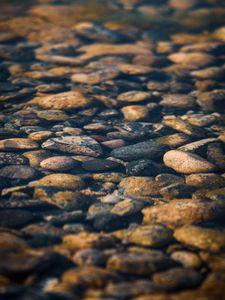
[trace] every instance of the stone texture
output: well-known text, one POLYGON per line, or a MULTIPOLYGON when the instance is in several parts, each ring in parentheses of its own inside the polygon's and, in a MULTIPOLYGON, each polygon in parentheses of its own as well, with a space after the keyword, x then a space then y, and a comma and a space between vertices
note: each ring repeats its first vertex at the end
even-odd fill
POLYGON ((178 150, 171 150, 165 154, 163 158, 165 165, 175 170, 176 172, 181 173, 187 174, 198 173, 207 173, 212 172, 215 170, 215 166, 211 163, 197 155, 190 153, 178 150))

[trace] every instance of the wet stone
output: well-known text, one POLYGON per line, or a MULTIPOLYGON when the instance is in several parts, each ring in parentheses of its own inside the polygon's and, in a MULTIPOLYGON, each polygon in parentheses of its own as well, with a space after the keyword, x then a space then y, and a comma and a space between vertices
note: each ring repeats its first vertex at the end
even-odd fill
POLYGON ((160 144, 157 143, 152 140, 151 140, 139 143, 122 147, 115 149, 111 152, 111 156, 127 161, 130 161, 136 159, 142 158, 146 158, 153 159, 159 157, 165 153, 167 149, 167 146, 160 144))
POLYGON ((32 187, 41 187, 45 186, 50 187, 58 187, 65 188, 71 190, 78 190, 84 187, 85 185, 84 181, 78 176, 69 174, 60 173, 57 173, 53 174, 47 175, 39 180, 31 182, 30 183, 29 185, 32 187))
POLYGON ((223 251, 225 247, 225 239, 224 228, 211 228, 196 226, 192 226, 188 225, 183 227, 182 227, 175 230, 174 235, 175 239, 179 241, 180 242, 198 249, 210 251, 208 252, 216 252, 223 251))
POLYGON ((90 104, 92 102, 91 101, 79 92, 75 91, 68 91, 70 92, 66 92, 54 95, 47 95, 40 97, 34 98, 31 103, 39 106, 46 109, 58 109, 69 110, 73 109, 82 108, 90 104))
POLYGON ((6 166, 1 168, 0 171, 0 176, 4 177, 5 178, 12 179, 27 180, 31 180, 35 178, 39 175, 39 172, 37 171, 33 168, 28 166, 20 165, 9 165, 11 166, 6 166))
POLYGON ((118 69, 114 67, 108 67, 108 68, 101 70, 97 70, 90 73, 84 73, 74 74, 71 78, 71 80, 75 82, 93 85, 98 84, 105 81, 110 80, 119 76, 120 73, 118 69))
POLYGON ((136 91, 130 91, 120 94, 117 98, 117 100, 123 102, 141 102, 146 100, 150 98, 151 96, 152 95, 148 92, 136 91))
POLYGON ((140 201, 141 200, 136 201, 132 199, 127 199, 120 201, 114 205, 115 206, 111 209, 111 213, 112 213, 119 216, 130 216, 135 214, 141 211, 141 210, 145 205, 145 203, 140 201))
POLYGON ((192 288, 196 287, 201 284, 201 283, 203 279, 201 274, 194 270, 187 268, 172 268, 170 270, 154 274, 153 277, 153 282, 156 284, 160 285, 161 288, 165 290, 169 291, 192 288))
POLYGON ((126 106, 121 109, 122 112, 124 116, 125 120, 133 122, 134 121, 142 121, 146 119, 147 119, 149 111, 148 107, 140 105, 129 105, 131 106, 126 106))
POLYGON ((38 148, 39 146, 37 143, 31 140, 24 138, 10 138, 12 139, 8 139, 2 140, 0 142, 0 150, 8 151, 19 150, 32 150, 38 148))
POLYGON ((177 250, 179 251, 175 251, 171 254, 171 258, 176 261, 182 264, 184 267, 189 268, 198 269, 201 267, 202 263, 201 259, 196 253, 189 251, 181 250, 177 250))
POLYGON ((136 176, 140 175, 145 176, 154 176, 163 171, 161 165, 157 164, 150 160, 146 159, 139 159, 141 160, 136 160, 128 163, 126 166, 126 171, 127 175, 132 176, 136 176))
POLYGON ((120 183, 119 188, 119 193, 124 195, 127 196, 132 196, 136 197, 140 196, 154 196, 158 195, 159 191, 157 182, 151 177, 146 177, 130 176, 132 177, 127 177, 123 179, 120 183))
POLYGON ((99 233, 90 233, 82 232, 84 233, 77 234, 65 235, 63 238, 63 242, 66 248, 70 249, 71 250, 85 249, 94 248, 102 249, 107 248, 105 249, 110 248, 116 244, 117 239, 107 234, 99 233))
POLYGON ((172 231, 164 226, 162 225, 147 225, 143 226, 139 226, 131 230, 130 233, 128 230, 127 240, 131 243, 142 246, 146 247, 159 248, 167 245, 171 243, 172 241, 172 231))
POLYGON ((90 203, 90 200, 79 192, 77 191, 73 191, 64 189, 60 187, 51 187, 45 186, 47 187, 37 187, 34 192, 33 197, 40 200, 45 201, 62 209, 71 210, 76 210, 83 209, 87 208, 90 203))
POLYGON ((176 264, 160 251, 152 251, 148 253, 119 253, 114 255, 110 257, 107 263, 107 268, 111 270, 117 271, 121 273, 127 273, 137 275, 148 275, 152 273, 170 268, 176 264))
POLYGON ((165 165, 175 170, 176 172, 181 173, 187 174, 196 173, 206 173, 213 172, 216 168, 214 165, 201 157, 197 155, 191 153, 178 150, 172 150, 168 152, 167 151, 163 158, 165 165))
POLYGON ((58 171, 64 171, 68 170, 75 169, 77 165, 76 161, 72 158, 68 156, 54 156, 41 161, 40 166, 41 168, 49 170, 58 171))
POLYGON ((94 249, 85 249, 83 250, 77 251, 73 257, 73 262, 81 266, 87 265, 92 266, 92 265, 97 266, 101 266, 105 264, 106 258, 102 252, 98 250, 94 249))
POLYGON ((145 208, 142 211, 144 216, 143 223, 146 224, 151 224, 160 223, 172 228, 181 226, 187 224, 195 224, 203 222, 207 222, 219 220, 222 220, 222 217, 225 206, 224 201, 199 200, 183 199, 181 200, 172 200, 167 204, 145 208))
POLYGON ((76 154, 80 155, 84 155, 96 157, 100 156, 102 153, 102 151, 101 147, 97 141, 87 136, 67 136, 63 137, 50 139, 45 142, 42 144, 42 148, 52 150, 62 151, 63 152, 76 154))
POLYGON ((164 198, 164 199, 168 200, 179 199, 191 198, 192 194, 196 189, 195 187, 189 186, 185 184, 179 183, 175 183, 162 188, 159 192, 164 198))
POLYGON ((196 101, 194 97, 190 95, 174 94, 168 94, 170 95, 165 95, 161 101, 160 100, 160 105, 163 106, 173 107, 179 109, 189 109, 195 106, 195 103, 196 101))

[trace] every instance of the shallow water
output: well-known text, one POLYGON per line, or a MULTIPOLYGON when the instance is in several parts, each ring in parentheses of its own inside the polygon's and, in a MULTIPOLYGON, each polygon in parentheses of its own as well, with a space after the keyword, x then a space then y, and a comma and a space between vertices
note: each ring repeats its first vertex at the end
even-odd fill
POLYGON ((60 1, 48 0, 0 0, 0 247, 0 299, 36 300, 81 300, 121 299, 148 300, 222 299, 224 294, 225 204, 225 102, 225 3, 221 0, 107 0, 60 1))

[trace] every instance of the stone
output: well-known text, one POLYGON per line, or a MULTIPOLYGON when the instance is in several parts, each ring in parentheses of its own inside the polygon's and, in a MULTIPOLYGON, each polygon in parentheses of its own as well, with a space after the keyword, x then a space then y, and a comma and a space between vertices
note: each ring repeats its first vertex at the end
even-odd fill
POLYGON ((97 141, 90 137, 86 136, 64 136, 66 137, 53 138, 46 141, 42 144, 42 148, 47 149, 60 151, 70 153, 81 155, 84 155, 96 157, 100 156, 102 154, 102 150, 101 147, 97 141))
POLYGON ((114 161, 107 159, 91 159, 93 160, 89 160, 82 163, 82 168, 88 171, 95 172, 103 171, 107 171, 113 169, 115 169, 121 167, 121 164, 120 164, 115 161, 114 161))
POLYGON ((6 166, 1 168, 0 171, 0 176, 5 177, 3 178, 13 179, 26 180, 30 180, 35 178, 40 174, 33 168, 28 166, 20 165, 9 165, 11 166, 6 166))
POLYGON ((152 281, 141 279, 137 280, 135 280, 122 282, 114 283, 109 283, 106 288, 106 294, 111 296, 115 299, 116 298, 124 298, 124 299, 133 297, 138 296, 144 294, 150 294, 158 291, 158 287, 151 282, 152 281))
POLYGON ((34 151, 28 151, 23 153, 24 156, 28 159, 30 166, 35 168, 40 166, 41 161, 43 161, 45 159, 50 157, 51 155, 51 153, 45 150, 36 150, 34 151))
POLYGON ((101 70, 97 70, 90 73, 80 73, 72 75, 71 80, 75 82, 87 84, 92 85, 98 84, 105 81, 113 79, 119 76, 120 73, 119 69, 118 69, 114 67, 108 67, 106 68, 101 70))
POLYGON ((69 234, 64 236, 63 238, 63 242, 64 246, 72 251, 82 249, 88 249, 92 248, 105 249, 113 247, 116 244, 117 240, 116 238, 108 234, 102 233, 92 233, 82 232, 78 234, 69 234))
POLYGON ((82 108, 83 108, 87 106, 92 102, 81 93, 77 91, 68 91, 70 92, 65 92, 53 95, 46 95, 39 97, 34 98, 31 102, 31 104, 35 104, 43 108, 48 109, 68 110, 82 108))
POLYGON ((44 186, 51 187, 59 187, 71 190, 77 190, 82 189, 85 185, 84 181, 79 177, 80 176, 75 175, 60 173, 57 173, 53 174, 47 175, 42 178, 41 179, 30 183, 29 186, 34 187, 40 187, 44 186))
POLYGON ((76 161, 72 158, 68 156, 54 156, 49 158, 48 158, 41 161, 40 166, 41 168, 49 170, 58 171, 65 171, 69 170, 74 169, 78 166, 77 165, 76 161))
POLYGON ((131 106, 126 106, 121 109, 122 113, 123 113, 124 117, 127 121, 132 121, 130 122, 136 121, 140 121, 145 120, 148 116, 149 110, 146 106, 140 105, 129 105, 131 106))
POLYGON ((43 187, 37 187, 34 192, 33 197, 40 200, 45 201, 62 209, 71 210, 73 210, 86 209, 90 203, 90 200, 84 195, 77 191, 73 191, 64 189, 60 187, 45 186, 47 187, 41 186, 43 187))
POLYGON ((62 276, 62 282, 68 285, 79 286, 86 288, 89 287, 95 288, 99 288, 103 287, 109 282, 118 281, 119 277, 115 272, 98 267, 92 266, 82 266, 81 268, 77 269, 71 269, 66 271, 62 276))
POLYGON ((145 158, 154 159, 161 156, 167 151, 168 147, 165 145, 159 144, 153 140, 146 140, 148 141, 138 143, 136 144, 130 145, 116 149, 115 149, 111 152, 111 156, 127 161, 129 161, 137 159, 141 159, 145 158))
POLYGON ((221 176, 214 173, 200 173, 196 174, 193 174, 186 176, 185 180, 186 184, 191 186, 195 186, 199 188, 208 188, 210 185, 210 188, 217 188, 224 187, 225 185, 225 178, 224 178, 221 176))
POLYGON ((224 113, 225 112, 224 105, 224 100, 225 90, 215 89, 217 90, 210 91, 208 92, 200 93, 197 99, 197 102, 199 106, 204 110, 202 111, 211 112, 220 112, 224 113))
POLYGON ((218 67, 208 67, 210 68, 201 69, 203 70, 198 70, 191 72, 191 75, 197 78, 202 79, 219 79, 224 77, 225 73, 225 72, 222 68, 218 67))
POLYGON ((180 64, 192 69, 202 68, 215 63, 215 59, 214 56, 210 55, 210 54, 198 52, 187 53, 177 52, 179 53, 174 53, 169 55, 169 60, 170 60, 174 63, 180 64))
POLYGON ((0 232, 0 247, 1 251, 19 251, 23 250, 27 248, 27 243, 23 239, 19 237, 14 234, 7 232, 0 232))
POLYGON ((127 177, 121 180, 120 184, 119 185, 119 194, 122 194, 126 196, 132 196, 136 197, 140 196, 154 196, 158 195, 159 191, 157 182, 151 177, 146 177, 130 176, 132 177, 127 177))
POLYGON ((165 116, 163 120, 163 124, 173 129, 183 133, 189 136, 197 137, 201 137, 206 134, 205 133, 203 129, 196 126, 194 126, 185 121, 179 117, 171 116, 165 116))
POLYGON ((23 138, 12 138, 8 139, 2 140, 0 142, 0 150, 8 151, 19 150, 31 150, 39 148, 39 146, 36 142, 29 139, 23 138))
POLYGON ((28 159, 22 155, 14 153, 8 152, 2 152, 4 153, 0 153, 0 166, 11 165, 24 165, 28 164, 28 159))
POLYGON ((102 145, 105 147, 112 149, 114 149, 122 147, 126 145, 126 142, 124 140, 120 139, 115 139, 113 140, 112 140, 101 142, 101 146, 102 145))
POLYGON ((155 177, 155 179, 158 184, 160 188, 166 187, 175 184, 183 184, 184 182, 184 178, 180 176, 175 175, 166 173, 162 173, 155 177))
POLYGON ((182 183, 176 183, 167 186, 160 189, 160 193, 163 197, 163 198, 167 200, 180 199, 184 199, 191 198, 193 192, 195 192, 196 188, 182 183))
POLYGON ((33 215, 30 211, 21 209, 2 209, 1 207, 0 216, 0 225, 1 227, 12 228, 20 228, 30 223, 35 219, 33 215))
POLYGON ((163 99, 160 101, 160 105, 163 106, 173 107, 179 109, 187 109, 195 107, 196 101, 195 97, 191 96, 192 95, 174 94, 168 94, 164 96, 163 95, 163 99))
POLYGON ((145 203, 140 201, 141 200, 136 201, 132 199, 125 199, 121 201, 120 201, 114 205, 115 206, 111 209, 111 213, 121 217, 134 215, 135 214, 141 211, 141 210, 145 205, 145 203))
POLYGON ((183 225, 190 224, 197 224, 197 223, 214 221, 222 219, 225 208, 224 202, 219 201, 203 200, 199 200, 183 199, 181 200, 171 200, 168 204, 164 204, 143 209, 142 212, 144 216, 143 223, 146 224, 154 224, 159 223, 169 227, 170 228, 175 228, 183 225))
POLYGON ((166 152, 166 153, 163 158, 164 162, 166 166, 171 168, 176 171, 176 172, 185 174, 200 173, 206 173, 213 172, 216 168, 214 165, 201 157, 197 155, 179 150, 173 150, 166 152))
POLYGON ((96 181, 107 182, 113 183, 117 183, 121 181, 121 180, 126 176, 122 173, 110 172, 112 173, 97 173, 91 174, 91 178, 96 181))
POLYGON ((190 137, 188 135, 181 133, 177 133, 173 134, 160 137, 156 139, 157 143, 167 145, 172 148, 175 148, 183 145, 189 142, 190 141, 190 137))
POLYGON ((165 270, 174 266, 174 262, 161 252, 154 250, 152 250, 147 253, 121 253, 115 254, 108 259, 107 264, 107 269, 109 269, 120 273, 138 275, 149 275, 158 271, 165 270))
POLYGON ((216 189, 215 190, 211 190, 211 188, 212 188, 210 184, 209 184, 208 188, 210 185, 210 191, 206 192, 206 197, 212 200, 218 201, 222 200, 220 201, 224 201, 225 199, 225 187, 216 189))
POLYGON ((202 261, 200 257, 195 253, 190 251, 180 250, 176 250, 178 251, 174 251, 171 255, 171 258, 176 261, 182 264, 184 266, 182 267, 188 268, 199 269, 202 265, 202 261))
POLYGON ((120 94, 117 98, 117 100, 123 102, 141 102, 147 100, 151 97, 151 94, 149 92, 137 91, 131 91, 120 94))
POLYGON ((80 250, 75 253, 73 257, 73 262, 78 265, 81 266, 87 265, 88 266, 102 266, 105 264, 106 258, 104 254, 100 251, 96 249, 83 249, 85 250, 80 250))
POLYGON ((34 132, 29 134, 28 137, 30 139, 36 141, 43 141, 51 137, 52 135, 53 137, 53 133, 50 131, 40 131, 38 132, 34 132))
POLYGON ((128 235, 124 238, 126 239, 131 243, 142 246, 147 247, 156 248, 160 248, 165 246, 171 243, 173 238, 171 230, 162 225, 155 224, 157 225, 152 225, 138 226, 135 228, 128 231, 128 235))
POLYGON ((153 275, 153 282, 158 285, 164 290, 169 291, 175 291, 183 289, 194 288, 200 285, 203 279, 202 275, 198 272, 195 270, 188 268, 173 268, 169 270, 157 273, 153 275))
POLYGON ((187 225, 182 227, 175 230, 174 235, 175 239, 180 242, 198 249, 210 251, 208 252, 220 252, 224 250, 225 248, 225 232, 224 228, 211 228, 189 225, 187 225))
POLYGON ((153 162, 153 161, 146 159, 139 159, 141 160, 136 160, 128 163, 126 166, 126 174, 130 176, 136 176, 140 175, 145 176, 154 176, 161 172, 162 170, 162 166, 153 162))

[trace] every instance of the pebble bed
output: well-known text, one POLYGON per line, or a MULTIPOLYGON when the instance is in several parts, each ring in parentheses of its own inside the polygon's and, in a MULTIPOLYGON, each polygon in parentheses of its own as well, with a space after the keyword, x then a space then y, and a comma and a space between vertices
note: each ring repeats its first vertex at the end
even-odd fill
POLYGON ((2 0, 0 6, 0 235, 0 299, 6 300, 225 300, 225 44, 225 5, 223 0, 129 0, 81 1, 58 0, 8 1, 2 0))

